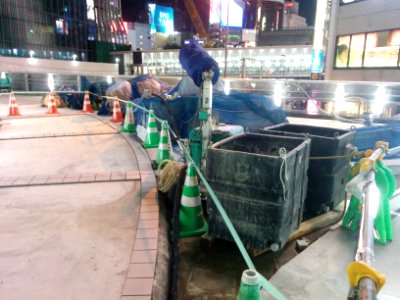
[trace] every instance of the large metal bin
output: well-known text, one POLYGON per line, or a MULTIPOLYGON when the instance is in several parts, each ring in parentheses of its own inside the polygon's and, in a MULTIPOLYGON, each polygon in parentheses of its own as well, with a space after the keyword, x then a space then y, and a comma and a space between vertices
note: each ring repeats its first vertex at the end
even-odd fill
MULTIPOLYGON (((242 134, 225 139, 209 148, 207 160, 206 176, 211 186, 216 193, 244 244, 255 249, 264 249, 270 247, 275 250, 281 249, 292 232, 297 229, 302 219, 303 206, 307 187, 307 174, 310 144, 310 140, 303 138, 256 134, 242 134), (283 148, 286 152, 285 160, 280 156, 283 148)), ((214 203, 210 199, 207 203, 209 218, 209 235, 226 240, 233 240, 214 203)))
POLYGON ((334 208, 345 198, 345 186, 348 180, 350 164, 348 158, 343 157, 348 153, 348 148, 345 147, 349 144, 353 144, 354 136, 354 131, 305 125, 289 124, 282 124, 273 126, 261 131, 264 134, 273 134, 281 136, 292 136, 303 137, 307 136, 311 139, 310 162, 308 172, 308 182, 307 195, 304 210, 307 217, 312 217, 330 209, 334 208), (330 156, 331 159, 322 159, 330 156))

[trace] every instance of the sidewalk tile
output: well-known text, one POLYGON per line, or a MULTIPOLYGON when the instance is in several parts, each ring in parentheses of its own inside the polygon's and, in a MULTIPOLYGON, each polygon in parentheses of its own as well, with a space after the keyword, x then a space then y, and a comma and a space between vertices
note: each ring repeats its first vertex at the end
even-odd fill
POLYGON ((156 220, 139 220, 138 227, 138 229, 149 229, 158 228, 159 226, 159 221, 158 219, 156 220))
POLYGON ((144 250, 136 251, 136 250, 132 252, 131 261, 131 263, 151 263, 156 262, 156 260, 157 250, 144 250))
POLYGON ((139 171, 129 171, 131 172, 126 172, 126 180, 140 180, 141 178, 139 171))
POLYGON ((139 216, 139 220, 158 220, 159 216, 159 212, 147 212, 143 213, 141 212, 139 216))
POLYGON ((52 177, 51 175, 47 182, 47 184, 59 184, 63 182, 65 175, 53 175, 52 177))
POLYGON ((112 172, 111 175, 111 181, 118 181, 125 180, 125 173, 121 172, 112 172))
POLYGON ((96 174, 94 173, 90 173, 92 174, 86 173, 88 174, 81 174, 81 176, 79 180, 79 182, 94 182, 95 180, 96 174))
MULTIPOLYGON (((32 180, 35 177, 33 176, 22 176, 18 177, 13 183, 13 186, 25 185, 29 185, 32 180)), ((1 181, 0 184, 1 186, 1 181)))
POLYGON ((18 180, 18 177, 8 177, 4 178, 1 182, 1 186, 12 186, 13 183, 18 180))
POLYGON ((154 197, 150 197, 152 198, 145 198, 141 200, 141 208, 143 208, 145 206, 152 206, 157 205, 158 207, 158 200, 154 197))
POLYGON ((134 247, 133 249, 134 251, 139 250, 156 250, 157 248, 158 241, 157 238, 147 238, 143 239, 135 239, 134 247))
POLYGON ((35 176, 30 183, 30 185, 36 185, 45 184, 48 180, 50 176, 44 175, 38 175, 40 176, 35 176))
POLYGON ((63 183, 75 183, 79 182, 80 176, 81 178, 81 174, 66 174, 68 175, 64 178, 63 183))
POLYGON ((120 300, 151 300, 151 295, 147 295, 149 296, 121 296, 120 300))
POLYGON ((111 173, 109 172, 104 172, 102 173, 97 173, 95 176, 95 180, 96 182, 109 181, 111 180, 111 173))
POLYGON ((157 238, 158 236, 159 231, 158 227, 156 228, 138 228, 136 231, 136 239, 149 238, 157 238))
POLYGON ((145 264, 129 264, 128 274, 127 277, 130 278, 144 278, 148 277, 150 278, 154 278, 155 268, 155 263, 147 263, 145 264))
POLYGON ((125 295, 134 295, 132 296, 139 295, 151 295, 153 282, 153 278, 128 278, 125 283, 124 289, 122 294, 125 295))
POLYGON ((159 212, 159 207, 156 203, 156 205, 151 205, 143 204, 143 201, 140 209, 141 214, 142 213, 149 212, 159 212))

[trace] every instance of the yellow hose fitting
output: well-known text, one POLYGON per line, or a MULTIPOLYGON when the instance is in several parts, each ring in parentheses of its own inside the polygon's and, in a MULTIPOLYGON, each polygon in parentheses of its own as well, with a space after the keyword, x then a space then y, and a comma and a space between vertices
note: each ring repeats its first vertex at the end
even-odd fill
POLYGON ((360 170, 367 171, 368 171, 374 168, 375 162, 374 160, 367 157, 368 158, 362 158, 360 161, 360 170))
POLYGON ((367 277, 371 279, 375 282, 377 293, 382 288, 386 281, 386 276, 381 273, 372 267, 363 262, 359 261, 358 262, 354 261, 354 262, 350 263, 348 267, 347 268, 347 272, 349 279, 350 285, 354 287, 357 287, 359 283, 360 279, 367 277))

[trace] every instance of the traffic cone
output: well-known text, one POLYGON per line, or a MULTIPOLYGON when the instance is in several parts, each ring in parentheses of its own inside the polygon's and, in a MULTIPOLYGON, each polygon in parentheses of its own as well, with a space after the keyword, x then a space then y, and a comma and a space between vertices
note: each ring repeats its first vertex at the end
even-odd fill
POLYGON ((113 113, 112 123, 113 122, 122 122, 123 120, 123 118, 120 105, 118 100, 114 100, 113 113))
POLYGON ((84 99, 82 112, 88 112, 92 113, 93 111, 93 110, 90 99, 88 91, 85 91, 85 94, 84 99))
POLYGON ((102 103, 100 108, 98 112, 97 111, 97 115, 104 116, 108 116, 110 113, 110 111, 107 106, 107 99, 104 97, 102 97, 102 103))
POLYGON ((20 114, 18 106, 14 93, 11 91, 9 99, 9 116, 20 116, 20 114))
POLYGON ((57 108, 56 103, 53 92, 50 92, 49 96, 48 105, 48 110, 47 114, 58 114, 58 112, 57 108))
POLYGON ((160 138, 155 119, 154 112, 153 110, 150 110, 148 116, 148 122, 146 132, 146 139, 142 146, 145 148, 157 148, 159 143, 160 138))
POLYGON ((260 300, 261 298, 260 287, 260 279, 257 272, 254 270, 250 269, 246 270, 242 273, 241 282, 238 295, 236 300, 260 300))
POLYGON ((158 147, 158 151, 156 161, 156 165, 160 164, 163 160, 174 160, 173 157, 170 152, 170 147, 169 130, 169 126, 167 121, 162 121, 162 125, 160 140, 158 147))
POLYGON ((136 126, 134 122, 134 116, 132 108, 133 106, 131 102, 128 102, 127 104, 124 122, 124 124, 121 130, 123 132, 128 132, 135 133, 136 131, 136 126))
POLYGON ((184 181, 183 191, 181 199, 181 205, 179 215, 180 230, 179 237, 187 237, 198 236, 204 234, 208 229, 208 225, 205 221, 203 216, 203 212, 200 197, 200 190, 194 165, 190 163, 187 168, 185 182, 184 181))

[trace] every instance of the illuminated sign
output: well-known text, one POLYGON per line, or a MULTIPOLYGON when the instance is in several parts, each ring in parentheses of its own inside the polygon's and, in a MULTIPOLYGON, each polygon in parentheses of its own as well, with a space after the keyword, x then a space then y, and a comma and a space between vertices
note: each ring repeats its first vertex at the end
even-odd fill
POLYGON ((218 24, 221 26, 238 27, 242 28, 243 14, 243 7, 244 9, 243 3, 239 5, 238 1, 232 0, 211 0, 210 3, 210 19, 209 17, 210 24, 218 24))
POLYGON ((322 73, 323 69, 323 51, 321 50, 317 51, 313 50, 312 54, 312 58, 311 73, 322 73))
POLYGON ((162 6, 154 4, 149 4, 149 8, 151 19, 151 31, 152 33, 157 32, 162 33, 166 33, 170 34, 174 32, 174 12, 173 8, 169 7, 162 6))

